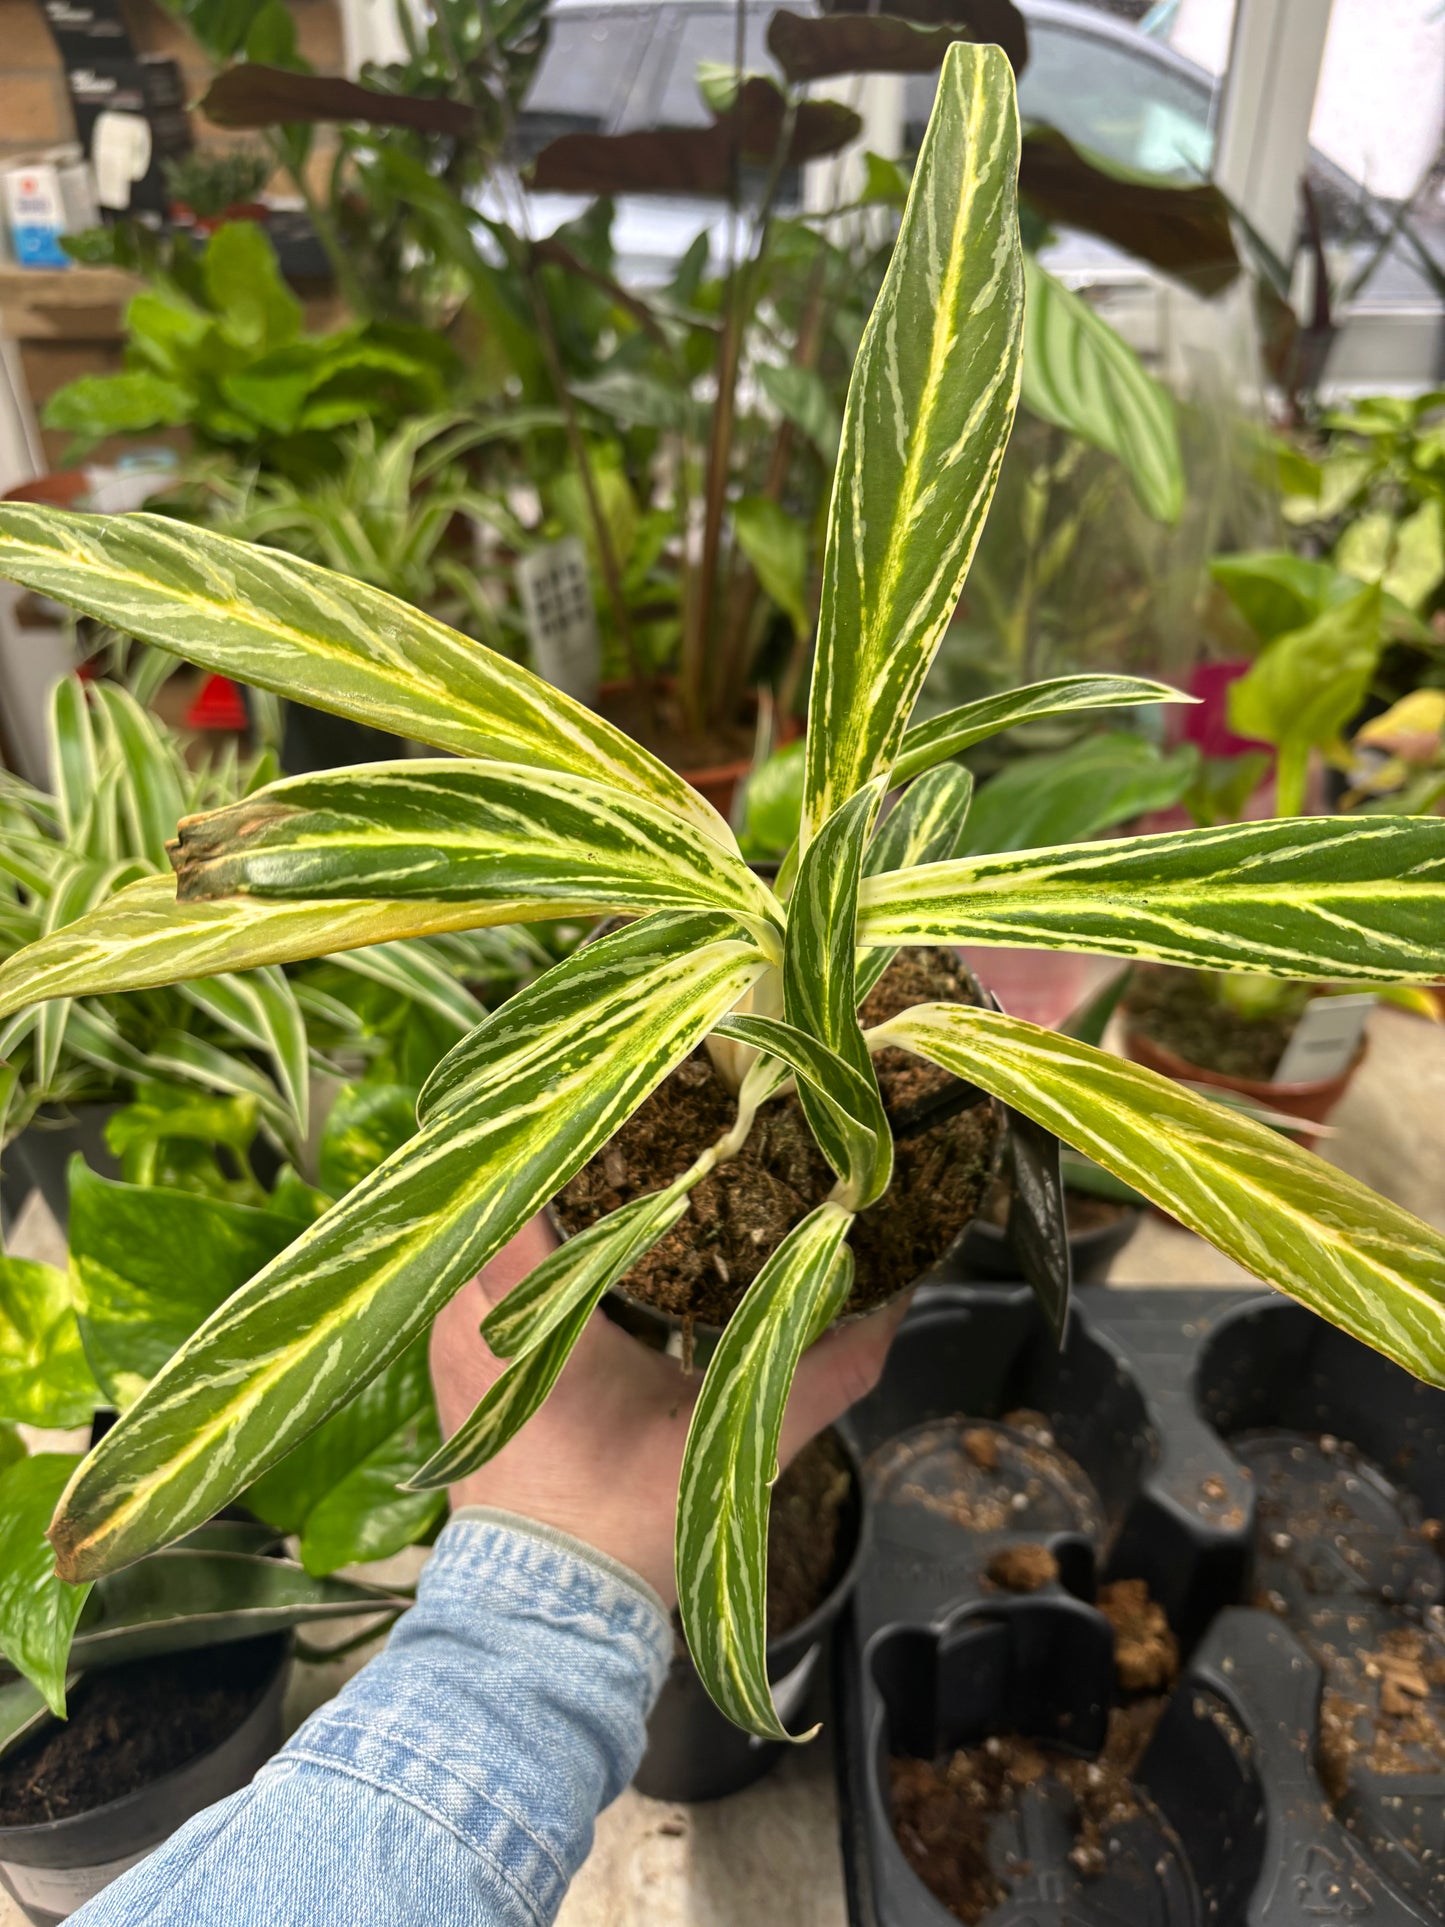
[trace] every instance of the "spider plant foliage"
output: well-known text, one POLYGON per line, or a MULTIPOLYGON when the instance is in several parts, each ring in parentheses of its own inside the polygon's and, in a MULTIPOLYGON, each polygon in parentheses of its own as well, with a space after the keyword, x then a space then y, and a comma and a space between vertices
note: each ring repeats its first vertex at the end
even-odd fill
POLYGON ((51 1530, 63 1575, 79 1580, 114 1570, 204 1521, 415 1340, 450 1295, 512 1236, 705 1038, 737 1075, 737 1123, 689 1171, 570 1240, 490 1313, 483 1331, 509 1369, 419 1480, 450 1481, 495 1453, 545 1397, 599 1298, 681 1217, 703 1173, 737 1152, 761 1106, 794 1088, 838 1183, 776 1249, 729 1324, 700 1387, 682 1473, 677 1548, 682 1614, 694 1658, 719 1706, 758 1734, 780 1734, 763 1664, 767 1498, 793 1366, 847 1298, 852 1218, 888 1185, 892 1152, 871 1053, 899 1043, 963 1076, 1114 1172, 1253 1270, 1432 1381, 1445 1383, 1445 1238, 1281 1138, 1162 1079, 993 1009, 924 1004, 865 1037, 857 1003, 898 946, 968 943, 1078 948, 1316 980, 1421 981, 1445 972, 1445 823, 1438 819, 1297 820, 997 856, 953 856, 971 792, 955 753, 1026 718, 1174 698, 1159 684, 1109 677, 1063 678, 908 727, 913 702, 959 595, 996 478, 1018 394, 1024 287, 1015 201, 1018 134, 1012 75, 995 47, 950 48, 895 254, 853 375, 834 490, 808 728, 803 837, 776 890, 751 875, 725 822, 669 771, 598 718, 521 669, 378 592, 307 563, 145 517, 93 519, 30 507, 0 507, 0 570, 202 664, 434 744, 451 758, 305 776, 180 826, 178 899, 142 883, 32 946, 0 971, 0 1011, 427 932, 617 909, 634 919, 551 969, 465 1036, 421 1093, 418 1132, 215 1313, 146 1389, 71 1480, 51 1530))

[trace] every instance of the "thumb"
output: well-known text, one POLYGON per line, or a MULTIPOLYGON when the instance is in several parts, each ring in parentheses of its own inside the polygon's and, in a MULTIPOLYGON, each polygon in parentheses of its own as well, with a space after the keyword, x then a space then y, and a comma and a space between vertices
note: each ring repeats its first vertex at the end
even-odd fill
POLYGON ((832 1329, 805 1353, 799 1364, 786 1410, 780 1442, 779 1461, 784 1467, 807 1442, 875 1388, 882 1374, 891 1342, 911 1302, 911 1293, 903 1294, 867 1317, 832 1329))

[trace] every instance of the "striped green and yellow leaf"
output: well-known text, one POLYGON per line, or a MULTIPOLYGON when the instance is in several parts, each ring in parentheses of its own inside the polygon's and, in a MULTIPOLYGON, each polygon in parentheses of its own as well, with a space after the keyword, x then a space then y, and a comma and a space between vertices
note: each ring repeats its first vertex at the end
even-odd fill
POLYGON ((806 842, 860 787, 892 765, 920 687, 956 605, 992 496, 1013 419, 1020 379, 1023 285, 1016 208, 1019 136, 1012 71, 999 48, 957 44, 948 49, 892 260, 863 338, 850 385, 828 526, 807 742, 803 835, 806 842))
POLYGON ((1190 703, 1197 700, 1166 684, 1127 676, 1079 675, 1050 679, 977 700, 913 725, 905 733, 892 769, 892 780, 898 784, 994 735, 1022 725, 1062 715, 1162 703, 1190 703))
POLYGON ((294 961, 413 936, 471 928, 528 914, 526 906, 414 901, 272 902, 249 898, 178 903, 173 878, 156 876, 132 884, 89 913, 0 963, 0 1019, 43 1000, 168 985, 191 978, 294 961))
MULTIPOLYGON (((964 831, 973 794, 972 773, 956 763, 944 763, 925 773, 908 787, 871 839, 864 855, 863 874, 868 876, 943 861, 953 856, 964 831)), ((882 947, 858 951, 855 963, 855 994, 860 1005, 883 974, 897 952, 882 947)))
POLYGON ((85 1578, 123 1565, 204 1521, 336 1410, 354 1390, 419 1337, 442 1304, 572 1175, 762 973, 766 961, 729 918, 716 914, 660 913, 582 949, 489 1017, 439 1068, 422 1129, 216 1312, 168 1364, 90 1456, 68 1490, 52 1533, 62 1571, 85 1578))
POLYGON ((736 847, 724 821, 687 783, 602 718, 525 669, 377 589, 273 549, 261 548, 161 516, 95 515, 10 503, 0 505, 0 575, 199 665, 289 698, 452 751, 612 781, 631 794, 648 796, 729 848, 736 847))
POLYGON ((676 1556, 680 1613, 691 1656, 714 1702, 740 1726, 764 1738, 789 1739, 773 1705, 766 1669, 766 1575, 769 1493, 778 1471, 778 1447, 789 1390, 801 1354, 835 1316, 852 1286, 852 1256, 844 1242, 852 1216, 837 1204, 824 1203, 794 1227, 768 1260, 723 1332, 701 1388, 684 1451, 677 1515, 676 1556))
MULTIPOLYGON (((782 973, 784 1011, 788 1024, 821 1042, 871 1088, 871 1100, 857 1118, 866 1128, 867 1138, 851 1133, 845 1148, 847 1164, 840 1172, 850 1209, 875 1201, 887 1187, 892 1171, 892 1139, 884 1121, 875 1073, 857 1019, 856 944, 858 890, 864 855, 886 779, 874 778, 825 823, 803 853, 789 907, 782 973)), ((838 1132, 836 1108, 805 1074, 797 1084, 798 1098, 815 1136, 833 1161, 838 1132)))
POLYGON ((874 1044, 896 1043, 987 1089, 1168 1211, 1257 1277, 1273 1284, 1432 1384, 1445 1384, 1445 1236, 1275 1131, 1151 1071, 1046 1029, 987 1010, 938 1003, 910 1010, 873 1033, 874 1044))
POLYGON ((862 1210, 881 1196, 891 1172, 891 1137, 876 1079, 865 1077, 825 1044, 784 1021, 737 1014, 719 1023, 711 1033, 776 1057, 809 1090, 811 1102, 808 1115, 821 1149, 842 1183, 850 1208, 862 1210))
POLYGON ((483 1333, 498 1355, 512 1360, 458 1430, 410 1480, 412 1490, 442 1487, 473 1472, 499 1452, 544 1403, 603 1296, 687 1211, 687 1188, 682 1181, 633 1201, 566 1243, 525 1280, 484 1320, 483 1333), (511 1301, 521 1293, 522 1303, 514 1307, 511 1301))
POLYGON ((1243 824, 994 857, 979 856, 866 879, 860 895, 859 938, 866 945, 958 943, 1075 949, 1224 970, 1254 971, 1312 981, 1426 982, 1445 973, 1445 818, 1346 819, 1321 817, 1243 824))
POLYGON ((593 1307, 602 1292, 620 1279, 633 1264, 678 1221, 687 1208, 686 1190, 677 1183, 630 1201, 569 1239, 514 1287, 483 1319, 482 1334, 496 1356, 512 1360, 534 1349, 581 1304, 593 1307))
POLYGON ((684 907, 720 908, 763 921, 774 907, 770 893, 745 864, 695 827, 646 798, 630 796, 607 783, 507 764, 416 759, 284 780, 234 806, 184 821, 173 857, 183 900, 249 894, 275 899, 381 898, 539 905, 548 915, 684 907))

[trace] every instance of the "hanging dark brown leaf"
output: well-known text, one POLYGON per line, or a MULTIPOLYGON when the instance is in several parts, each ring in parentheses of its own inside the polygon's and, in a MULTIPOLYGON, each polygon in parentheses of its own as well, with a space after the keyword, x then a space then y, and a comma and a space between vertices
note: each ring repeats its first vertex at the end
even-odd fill
POLYGON ((1021 156, 1020 192, 1044 218, 1097 236, 1162 270, 1201 294, 1214 294, 1230 284, 1241 270, 1225 198, 1213 184, 1173 186, 1110 168, 1080 152, 1056 129, 1035 126, 1024 133, 1021 156))
MULTIPOLYGON (((787 104, 777 86, 759 75, 748 78, 731 109, 710 126, 654 128, 615 136, 580 134, 562 136, 543 149, 533 166, 532 185, 539 191, 605 194, 659 192, 723 195, 729 191, 737 161, 771 162, 784 135, 787 104)), ((785 157, 790 166, 834 154, 858 136, 862 126, 859 116, 841 103, 822 100, 798 104, 785 157)))
POLYGON ((475 129, 477 119, 469 106, 446 98, 387 94, 337 77, 307 74, 254 63, 241 63, 222 72, 213 82, 199 105, 207 118, 220 127, 255 129, 289 123, 352 122, 409 128, 421 132, 461 138, 475 129))
POLYGON ((771 17, 766 45, 790 82, 800 83, 839 75, 873 72, 911 73, 932 71, 940 65, 948 46, 962 35, 951 26, 928 29, 893 15, 838 14, 806 17, 782 11, 771 17))
MULTIPOLYGON (((1002 48, 1017 76, 1022 73, 1029 59, 1028 29, 1023 15, 1012 0, 883 0, 880 8, 875 0, 823 0, 824 14, 833 17, 895 17, 930 27, 953 29, 950 38, 961 38, 981 43, 993 42, 1002 48)), ((911 68, 877 69, 881 71, 918 71, 911 68)))

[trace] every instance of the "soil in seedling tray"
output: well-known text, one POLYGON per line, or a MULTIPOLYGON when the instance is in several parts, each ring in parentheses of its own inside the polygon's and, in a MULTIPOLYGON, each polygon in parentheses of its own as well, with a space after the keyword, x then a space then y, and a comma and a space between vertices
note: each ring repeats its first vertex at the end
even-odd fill
MULTIPOLYGON (((817 1148, 794 1096, 765 1105, 742 1152, 695 1187, 689 1213, 625 1278, 626 1293, 686 1320, 721 1327, 786 1232, 833 1191, 835 1176, 817 1148)), ((882 1200, 861 1214, 849 1237, 856 1264, 854 1289, 844 1312, 860 1312, 886 1301, 936 1264, 976 1212, 990 1180, 1001 1126, 996 1108, 986 1103, 897 1141, 893 1182, 882 1200)), ((576 1233, 633 1198, 666 1185, 729 1129, 736 1105, 701 1049, 676 1070, 558 1195, 553 1207, 566 1232, 576 1233)), ((922 1001, 973 1002, 966 975, 950 951, 904 950, 865 1001, 860 1014, 866 1028, 922 1001)), ((896 1117, 959 1081, 903 1051, 888 1050, 874 1058, 886 1110, 896 1117)))
POLYGON ((1346 1438, 1273 1430, 1232 1438, 1231 1449, 1252 1469, 1258 1489, 1254 1603, 1283 1617, 1324 1672, 1317 1765, 1327 1794, 1358 1838, 1386 1846, 1398 1839, 1412 1890, 1436 1912, 1445 1907, 1445 1872, 1433 1850, 1436 1820, 1425 1823, 1417 1840, 1407 1811, 1417 1785, 1431 1806, 1445 1766, 1445 1644, 1440 1629, 1442 1524, 1346 1438))
MULTIPOLYGON (((917 1506, 965 1530, 984 1534, 1007 1533, 1040 1538, 1067 1532, 1097 1533, 1102 1527, 1102 1511, 1096 1490, 1080 1466, 1058 1446, 1046 1416, 1020 1409, 995 1422, 953 1418, 920 1426, 883 1446, 869 1461, 869 1482, 879 1505, 917 1506)), ((1007 1557, 998 1574, 990 1570, 991 1580, 1009 1590, 1034 1591, 1048 1577, 1020 1546, 1020 1558, 1007 1557)))
POLYGON ((1245 1016, 1218 998, 1205 976, 1189 970, 1162 966, 1137 973, 1127 995, 1126 1008, 1131 1021, 1146 1035, 1188 1062, 1220 1074, 1263 1082, 1271 1079, 1297 1024, 1309 993, 1302 988, 1283 1011, 1257 1017, 1245 1016))
POLYGON ((276 1666, 275 1640, 264 1638, 123 1664, 87 1675, 71 1695, 69 1720, 50 1724, 0 1762, 0 1826, 33 1826, 86 1812, 131 1793, 182 1766, 229 1736, 255 1706, 276 1666))
POLYGON ((1006 1900, 1027 1901, 1037 1876, 1057 1883, 1061 1861, 1067 1878, 1080 1893, 1107 1877, 1121 1888, 1100 1916, 1130 1918, 1128 1887, 1167 1888, 1182 1877, 1183 1855, 1172 1829, 1131 1780, 1156 1726, 1178 1669, 1178 1654, 1162 1613, 1139 1581, 1102 1588, 1099 1607, 1114 1621, 1119 1640, 1115 1667, 1123 1699, 1111 1712, 1105 1745, 1095 1759, 1081 1758, 1014 1735, 994 1736, 934 1761, 895 1757, 889 1762, 894 1835, 914 1871, 944 1907, 968 1927, 975 1927, 1006 1900), (1130 1682, 1146 1677, 1152 1690, 1141 1694, 1130 1682))

